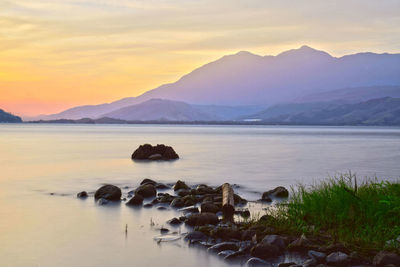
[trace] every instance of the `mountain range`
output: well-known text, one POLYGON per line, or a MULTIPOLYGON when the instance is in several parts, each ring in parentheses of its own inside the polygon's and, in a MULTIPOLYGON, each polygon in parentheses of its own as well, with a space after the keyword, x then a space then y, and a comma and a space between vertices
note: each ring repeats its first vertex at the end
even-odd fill
POLYGON ((400 54, 389 54, 361 53, 339 57, 334 57, 325 52, 314 49, 303 45, 302 48, 290 50, 274 56, 261 56, 243 51, 233 55, 229 55, 207 64, 195 70, 173 83, 162 85, 137 97, 130 97, 106 104, 83 106, 72 108, 57 114, 40 116, 32 119, 46 119, 44 120, 90 118, 95 119, 106 117, 125 120, 165 120, 174 121, 207 120, 232 120, 246 118, 276 106, 281 109, 285 107, 295 108, 292 104, 297 104, 299 108, 303 104, 323 105, 327 103, 354 104, 374 99, 389 97, 395 98, 400 97, 400 54))
POLYGON ((3 111, 5 110, 0 109, 0 123, 15 123, 22 122, 22 120, 21 118, 10 113, 3 111))

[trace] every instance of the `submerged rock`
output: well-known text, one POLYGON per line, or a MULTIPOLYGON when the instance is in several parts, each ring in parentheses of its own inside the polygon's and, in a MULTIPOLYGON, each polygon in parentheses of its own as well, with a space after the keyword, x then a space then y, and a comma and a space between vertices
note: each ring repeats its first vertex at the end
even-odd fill
POLYGON ((234 242, 221 242, 223 243, 219 243, 209 248, 208 249, 209 252, 212 252, 217 253, 222 251, 227 250, 237 251, 239 249, 238 245, 234 242))
POLYGON ((168 223, 168 224, 176 226, 177 225, 178 225, 182 224, 182 220, 181 222, 178 218, 174 218, 166 222, 168 223))
POLYGON ((119 201, 121 198, 122 193, 120 188, 116 186, 108 184, 101 187, 96 191, 94 196, 96 200, 97 199, 103 198, 104 199, 114 201, 119 201))
POLYGON ((184 239, 188 241, 204 241, 208 240, 208 238, 204 233, 197 231, 193 231, 195 232, 191 232, 186 235, 184 239))
POLYGON ((246 263, 246 266, 268 266, 267 262, 259 258, 253 257, 254 258, 250 258, 246 263))
POLYGON ((79 192, 77 195, 78 198, 87 198, 88 197, 88 193, 85 191, 81 191, 83 192, 79 192))
POLYGON ((172 147, 168 146, 166 146, 163 144, 158 144, 157 146, 153 146, 149 144, 145 144, 138 147, 134 152, 131 157, 134 160, 169 160, 178 159, 179 157, 172 147))
POLYGON ((189 190, 190 188, 190 187, 186 185, 186 183, 180 180, 179 179, 173 187, 174 191, 177 191, 181 189, 189 190))
POLYGON ((156 196, 157 192, 157 191, 154 185, 150 184, 146 184, 139 186, 135 191, 135 195, 140 195, 145 198, 150 197, 152 197, 156 196))
POLYGON ((142 205, 144 199, 142 195, 137 194, 129 200, 126 204, 126 205, 131 206, 137 206, 142 205))
POLYGON ((200 226, 208 224, 216 225, 219 221, 218 217, 215 214, 211 213, 201 213, 199 214, 191 214, 187 219, 185 223, 189 225, 190 226, 200 226))
POLYGON ((264 200, 269 201, 267 200, 271 198, 269 197, 287 198, 289 194, 288 190, 285 188, 281 186, 279 186, 274 189, 263 193, 262 198, 264 200))
POLYGON ((155 186, 157 183, 157 182, 151 179, 146 178, 139 184, 142 185, 147 184, 151 184, 155 186))

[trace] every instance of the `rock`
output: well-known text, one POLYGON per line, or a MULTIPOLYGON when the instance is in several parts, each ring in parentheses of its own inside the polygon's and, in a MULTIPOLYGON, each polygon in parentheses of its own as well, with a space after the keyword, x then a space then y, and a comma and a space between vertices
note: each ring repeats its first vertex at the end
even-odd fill
POLYGON ((224 259, 224 260, 229 262, 233 262, 237 263, 238 262, 242 262, 246 261, 250 258, 249 254, 240 250, 238 251, 226 256, 224 259))
POLYGON ((174 191, 177 191, 181 189, 189 190, 190 189, 189 186, 186 185, 186 183, 180 180, 179 179, 173 187, 174 191))
POLYGON ((147 203, 142 206, 145 208, 152 208, 153 206, 153 204, 149 203, 147 203))
POLYGON ((155 185, 156 189, 162 190, 169 189, 170 189, 170 187, 166 185, 161 183, 158 183, 155 185))
POLYGON ((157 182, 151 179, 145 178, 140 184, 140 185, 149 184, 153 185, 154 187, 157 183, 157 182))
POLYGON ((161 206, 156 208, 159 210, 167 210, 167 207, 163 206, 161 206))
POLYGON ((239 195, 235 194, 234 195, 234 204, 237 205, 245 205, 247 202, 247 200, 240 197, 239 195))
POLYGON ((261 244, 257 244, 251 251, 251 255, 262 259, 267 259, 277 257, 281 255, 283 251, 276 246, 268 244, 260 243, 261 244))
POLYGON ((166 193, 167 194, 165 194, 158 198, 159 203, 171 203, 175 198, 175 197, 170 195, 166 193))
POLYGON ((292 262, 288 262, 290 263, 281 263, 277 266, 280 267, 290 267, 296 265, 296 263, 292 262))
POLYGON ((160 231, 160 233, 168 233, 169 231, 169 229, 165 228, 161 228, 160 231))
POLYGON ((281 249, 285 249, 286 248, 286 244, 284 238, 278 235, 268 235, 264 237, 261 243, 268 244, 276 246, 281 249))
POLYGON ((144 199, 143 196, 137 194, 129 200, 126 204, 126 205, 131 206, 135 206, 142 205, 144 199))
POLYGON ((178 218, 174 218, 166 222, 168 223, 168 224, 176 226, 182 224, 182 220, 181 222, 178 218))
POLYGON ((317 260, 314 258, 310 258, 312 259, 309 259, 303 262, 302 267, 315 267, 317 263, 317 260))
POLYGON ((134 152, 131 157, 134 160, 169 160, 178 159, 179 157, 172 147, 158 144, 157 146, 153 146, 149 144, 145 144, 138 147, 134 152))
POLYGON ((281 186, 279 186, 274 189, 263 193, 262 198, 263 199, 267 199, 271 197, 286 198, 288 197, 289 193, 287 189, 281 186))
POLYGON ((239 249, 238 245, 234 242, 221 242, 223 243, 219 243, 209 248, 208 249, 209 252, 213 252, 216 253, 220 252, 224 250, 228 250, 237 251, 239 249))
POLYGON ((106 205, 109 201, 107 199, 101 198, 99 199, 98 199, 97 203, 100 205, 106 205))
POLYGON ((191 214, 187 219, 185 223, 189 225, 190 226, 200 226, 208 224, 212 224, 214 225, 218 224, 219 220, 217 216, 215 214, 211 213, 201 213, 199 214, 191 214))
POLYGON ((197 207, 191 206, 193 207, 188 207, 180 209, 178 210, 184 213, 199 213, 199 211, 198 207, 197 207))
POLYGON ((245 218, 251 217, 250 216, 250 211, 247 209, 243 210, 239 210, 235 211, 235 214, 239 215, 245 218))
POLYGON ((210 233, 212 237, 217 238, 224 240, 235 239, 240 240, 241 236, 241 233, 236 227, 222 226, 219 225, 211 230, 211 233, 210 233))
POLYGON ((88 193, 85 191, 81 191, 83 192, 79 192, 77 195, 78 198, 87 198, 88 197, 88 193))
POLYGON ((204 233, 196 231, 192 232, 191 232, 186 235, 184 239, 188 241, 204 241, 208 240, 208 238, 204 233))
POLYGON ((267 202, 272 202, 272 199, 267 195, 264 196, 263 194, 263 197, 258 201, 267 202))
POLYGON ((309 240, 308 240, 304 234, 301 237, 295 240, 291 243, 290 243, 288 247, 291 249, 296 250, 305 250, 313 245, 312 244, 309 240))
POLYGON ((180 208, 184 206, 184 202, 183 202, 182 198, 176 198, 171 202, 170 206, 176 208, 180 208))
POLYGON ((252 240, 254 236, 255 234, 256 236, 257 231, 255 230, 247 230, 243 231, 241 236, 241 240, 252 240))
POLYGON ((246 263, 246 266, 269 266, 269 264, 267 264, 267 262, 259 258, 253 257, 254 258, 250 258, 246 263))
POLYGON ((308 252, 308 256, 315 259, 318 262, 323 262, 325 259, 327 255, 325 253, 312 250, 309 250, 308 252))
POLYGON ((218 253, 219 258, 220 257, 223 257, 224 258, 228 256, 233 254, 234 253, 236 252, 232 250, 225 250, 218 253))
POLYGON ((119 201, 121 198, 122 193, 120 188, 116 186, 108 184, 101 187, 95 192, 95 199, 99 199, 102 198, 106 200, 115 201, 119 201))
POLYGON ((329 265, 338 265, 342 264, 348 260, 348 255, 344 253, 340 252, 334 252, 330 254, 326 257, 326 263, 329 265))
POLYGON ((201 195, 208 194, 213 194, 215 192, 213 188, 204 184, 200 184, 202 185, 198 185, 195 190, 196 190, 197 194, 201 195))
POLYGON ((373 265, 375 266, 382 267, 386 265, 393 264, 396 266, 400 266, 400 257, 399 255, 392 252, 382 251, 381 251, 374 257, 373 261, 373 265))
POLYGON ((136 194, 140 195, 145 198, 152 197, 156 196, 157 192, 155 186, 151 184, 146 184, 139 186, 135 191, 135 196, 136 194))
POLYGON ((202 213, 207 212, 216 213, 221 210, 219 208, 219 207, 212 203, 208 202, 209 203, 202 203, 201 206, 201 211, 202 213))
POLYGON ((177 191, 176 194, 181 197, 186 197, 184 196, 190 195, 190 190, 182 189, 181 189, 177 191))

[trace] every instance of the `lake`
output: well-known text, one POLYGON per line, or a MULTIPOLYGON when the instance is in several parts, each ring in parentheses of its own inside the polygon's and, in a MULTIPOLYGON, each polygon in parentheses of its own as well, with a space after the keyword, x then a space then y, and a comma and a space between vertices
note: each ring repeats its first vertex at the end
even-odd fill
MULTIPOLYGON (((155 209, 133 209, 121 204, 98 206, 91 198, 80 200, 76 198, 76 193, 83 190, 93 192, 104 183, 111 183, 123 187, 124 194, 136 187, 144 177, 171 184, 180 178, 190 184, 205 183, 216 186, 226 182, 239 185, 241 195, 251 200, 258 200, 262 192, 280 185, 288 187, 301 183, 309 185, 323 178, 350 171, 357 174, 358 178, 371 177, 394 180, 400 178, 400 128, 360 127, 296 127, 272 126, 108 125, 2 124, 0 130, 0 266, 7 266, 222 266, 229 266, 219 258, 200 249, 189 248, 182 240, 168 243, 156 243, 153 238, 160 235, 157 227, 166 226, 165 221, 181 214, 173 210, 160 211, 155 209), (181 158, 177 161, 140 163, 131 161, 130 156, 137 147, 144 143, 172 145, 181 158), (126 224, 129 230, 125 234, 126 224)), ((174 230, 184 233, 188 230, 183 226, 174 230)))

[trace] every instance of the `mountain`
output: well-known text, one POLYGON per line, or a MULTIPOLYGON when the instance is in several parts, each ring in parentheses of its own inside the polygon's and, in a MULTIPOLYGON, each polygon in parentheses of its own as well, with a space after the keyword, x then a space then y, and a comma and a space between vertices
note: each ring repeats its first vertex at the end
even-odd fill
POLYGON ((400 125, 400 98, 385 97, 361 102, 354 104, 320 103, 287 104, 284 108, 272 107, 262 112, 250 116, 247 118, 257 118, 265 123, 309 125, 380 125, 384 126, 393 125, 400 125))
POLYGON ((327 102, 350 103, 356 103, 373 99, 387 97, 400 98, 400 86, 373 86, 371 87, 364 87, 348 88, 340 89, 319 93, 308 95, 296 99, 293 101, 299 103, 316 102, 327 102))
POLYGON ((307 46, 303 46, 300 48, 287 51, 275 56, 261 56, 243 51, 233 55, 228 55, 194 70, 173 83, 163 85, 136 97, 127 98, 108 104, 89 106, 76 107, 54 115, 39 117, 44 119, 71 118, 75 119, 84 117, 99 118, 106 114, 121 108, 140 103, 154 98, 185 102, 191 104, 229 106, 274 105, 278 103, 292 102, 303 96, 322 93, 342 88, 396 86, 400 86, 400 54, 389 54, 361 53, 339 57, 333 57, 325 52, 316 50, 307 46))
POLYGON ((132 121, 212 121, 217 120, 217 117, 210 113, 203 112, 189 104, 182 102, 158 99, 152 99, 142 103, 122 108, 103 115, 106 117, 123 120, 132 121))
POLYGON ((131 121, 180 121, 221 121, 234 120, 238 117, 259 111, 265 108, 264 106, 240 106, 238 107, 220 106, 191 105, 187 103, 179 101, 174 101, 162 99, 151 99, 142 103, 125 107, 103 115, 105 117, 122 120, 131 121))
POLYGON ((10 113, 6 112, 1 109, 0 110, 0 123, 17 123, 22 122, 21 118, 17 116, 13 115, 10 113))

